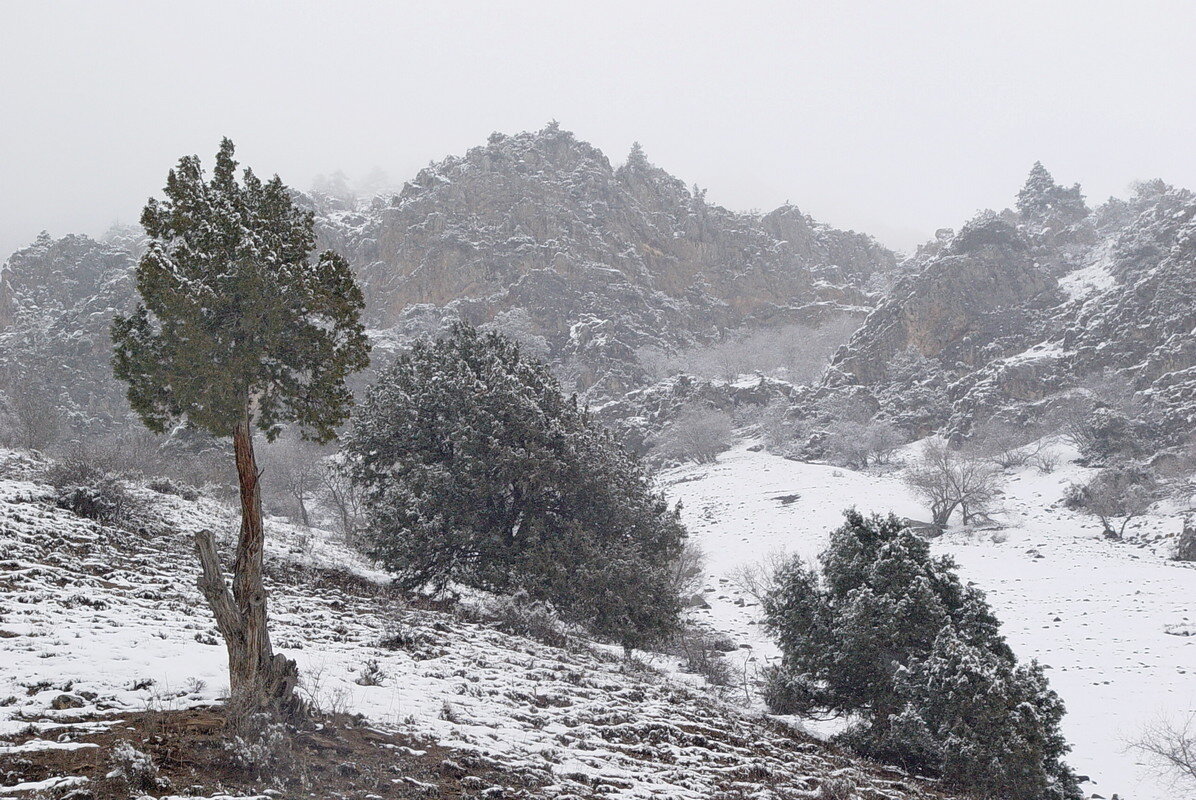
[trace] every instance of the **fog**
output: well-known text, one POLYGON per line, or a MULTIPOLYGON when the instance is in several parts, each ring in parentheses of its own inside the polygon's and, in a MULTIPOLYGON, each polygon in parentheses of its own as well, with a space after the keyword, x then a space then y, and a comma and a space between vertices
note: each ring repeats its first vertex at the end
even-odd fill
POLYGON ((0 4, 0 252, 7 254, 41 231, 99 234, 114 222, 132 223, 179 155, 197 153, 210 160, 223 134, 236 141, 243 162, 304 189, 317 174, 341 170, 356 178, 379 166, 401 183, 427 162, 483 143, 490 132, 538 129, 551 119, 604 150, 617 165, 637 139, 653 162, 708 191, 708 200, 739 210, 767 209, 789 200, 823 221, 872 233, 891 246, 908 249, 943 226, 956 226, 980 208, 1008 206, 1034 160, 1042 160, 1061 183, 1082 182, 1089 199, 1101 200, 1143 177, 1196 186, 1196 62, 1191 54, 1196 5, 1189 2, 936 2, 644 3, 598 3, 166 3, 100 2, 0 4))

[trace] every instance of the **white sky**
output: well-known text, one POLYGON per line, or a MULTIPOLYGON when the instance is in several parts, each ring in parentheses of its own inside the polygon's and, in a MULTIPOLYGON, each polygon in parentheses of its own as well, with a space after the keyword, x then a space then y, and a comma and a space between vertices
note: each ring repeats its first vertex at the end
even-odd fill
POLYGON ((180 154, 199 153, 209 164, 222 134, 236 141, 242 162, 305 189, 314 175, 341 169, 354 178, 378 165, 400 181, 428 162, 484 142, 489 132, 538 129, 551 118, 603 149, 616 165, 638 139, 650 159, 731 209, 769 209, 789 199, 821 220, 873 233, 890 245, 905 249, 983 208, 1008 206, 1034 160, 1042 160, 1061 182, 1080 181, 1091 199, 1124 193, 1132 179, 1156 177, 1196 187, 1196 2, 1022 0, 746 2, 445 2, 43 2, 0 0, 0 252, 6 254, 41 231, 100 233, 113 221, 132 222, 180 154))

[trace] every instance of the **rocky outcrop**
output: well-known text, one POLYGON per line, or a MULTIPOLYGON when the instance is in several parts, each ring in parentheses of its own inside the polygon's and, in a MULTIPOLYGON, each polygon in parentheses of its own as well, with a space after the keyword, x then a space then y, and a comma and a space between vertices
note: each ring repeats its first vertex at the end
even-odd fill
POLYGON ((895 375, 895 366, 917 356, 946 388, 946 405, 937 420, 938 429, 966 433, 973 423, 997 414, 1022 419, 1054 395, 1112 371, 1131 381, 1140 402, 1177 431, 1196 427, 1196 209, 1196 196, 1157 181, 1143 184, 1129 200, 1111 200, 1090 213, 1073 187, 1063 193, 1070 198, 1065 219, 1019 212, 983 213, 956 235, 944 230, 896 270, 905 276, 836 357, 825 387, 863 386, 880 400, 883 414, 899 420, 909 416, 903 398, 915 384, 908 375, 895 375))
POLYGON ((898 284, 893 295, 870 314, 862 327, 831 365, 834 383, 874 383, 884 380, 894 356, 912 350, 923 356, 967 367, 979 367, 992 359, 994 346, 1005 340, 1018 338, 1027 329, 1027 311, 1048 302, 1057 285, 1053 277, 1039 269, 1030 257, 1028 245, 1013 226, 992 216, 970 223, 914 276, 898 284))
POLYGON ((640 346, 671 348, 717 339, 738 328, 816 321, 827 305, 853 310, 872 307, 871 280, 894 269, 896 257, 869 237, 821 225, 789 204, 766 215, 735 213, 707 202, 704 195, 649 162, 638 145, 616 170, 601 151, 552 124, 539 132, 491 136, 487 144, 427 167, 390 200, 352 209, 331 205, 319 212, 322 241, 351 257, 365 286, 371 325, 377 328, 407 327, 412 306, 441 308, 448 316, 483 325, 514 309, 526 310, 555 361, 573 360, 579 389, 608 399, 635 383, 633 359, 619 361, 618 350, 629 359, 640 346), (597 360, 586 360, 590 347, 577 344, 575 325, 602 326, 604 347, 597 360))

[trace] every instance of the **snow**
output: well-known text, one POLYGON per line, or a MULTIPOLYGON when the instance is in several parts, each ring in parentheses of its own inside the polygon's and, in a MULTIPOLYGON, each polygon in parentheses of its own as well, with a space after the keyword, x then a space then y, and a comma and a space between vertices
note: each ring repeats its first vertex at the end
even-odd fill
MULTIPOLYGON (((299 662, 307 694, 324 707, 362 713, 379 727, 401 729, 444 745, 498 759, 510 770, 546 782, 548 794, 601 788, 615 797, 705 798, 759 764, 811 789, 832 768, 859 770, 844 758, 806 749, 753 721, 752 712, 730 704, 742 687, 719 700, 693 675, 677 675, 674 661, 656 656, 651 668, 624 663, 606 648, 583 642, 565 651, 501 632, 483 618, 411 608, 383 586, 386 578, 328 533, 269 520, 274 645, 299 662), (376 660, 383 677, 378 687, 356 683, 368 661, 376 660), (385 632, 403 629, 409 644, 394 650, 379 646, 385 632)), ((144 535, 102 527, 48 504, 48 488, 26 475, 0 484, 0 737, 34 726, 39 738, 21 748, 56 747, 81 715, 208 704, 226 691, 226 655, 199 595, 190 538, 196 530, 213 529, 227 552, 237 522, 232 510, 208 498, 195 502, 132 488, 155 505, 144 535), (55 712, 49 705, 64 692, 82 700, 83 706, 55 712)), ((1069 762, 1090 778, 1088 792, 1145 800, 1180 800, 1125 745, 1163 714, 1176 719, 1196 708, 1196 569, 1165 559, 1181 524, 1176 514, 1149 516, 1130 525, 1131 542, 1103 540, 1098 523, 1059 506, 1064 487, 1089 471, 1067 462, 1049 476, 1028 468, 1007 473, 998 530, 951 530, 932 545, 959 561, 962 575, 984 589, 1020 657, 1039 659, 1070 710, 1063 727, 1075 748, 1069 762)), ((923 520, 927 514, 894 471, 882 474, 786 460, 743 443, 708 465, 677 467, 662 475, 669 497, 682 501, 685 521, 707 555, 709 610, 697 612, 741 647, 729 656, 748 679, 778 652, 761 632, 754 599, 737 584, 737 572, 782 551, 814 559, 848 506, 923 520)), ((902 796, 878 783, 880 796, 902 796)))
POLYGON ((1067 274, 1059 279, 1059 285, 1070 301, 1079 301, 1109 290, 1116 286, 1116 280, 1110 269, 1114 262, 1113 243, 1108 242, 1095 249, 1095 256, 1090 264, 1067 274))
MULTIPOLYGON (((268 524, 272 636, 276 649, 299 661, 303 694, 321 709, 364 714, 371 724, 494 760, 514 782, 543 786, 542 795, 698 800, 737 788, 780 784, 812 794, 828 774, 846 771, 877 799, 924 797, 915 787, 789 736, 709 692, 692 676, 673 676, 671 660, 658 656, 656 668, 613 655, 609 650, 580 640, 565 650, 501 632, 474 610, 452 613, 411 607, 333 535, 270 520, 268 524), (371 661, 377 662, 378 686, 356 682, 371 661), (383 647, 384 636, 401 629, 403 645, 383 647)), ((0 737, 32 729, 38 737, 28 750, 69 740, 85 715, 105 715, 83 725, 94 730, 119 711, 170 710, 210 703, 226 693, 226 653, 198 592, 191 536, 197 530, 213 529, 226 553, 237 522, 231 510, 205 498, 195 502, 139 490, 155 506, 139 532, 104 527, 45 502, 46 488, 34 483, 0 482, 0 737), (52 703, 66 693, 77 707, 54 710, 52 703)), ((0 797, 19 790, 0 786, 0 797)))
MULTIPOLYGON (((992 516, 1003 525, 1000 530, 952 530, 932 544, 958 561, 962 577, 984 588, 1012 646, 1022 659, 1034 658, 1049 666, 1048 677, 1069 708, 1063 729, 1075 748, 1068 761, 1091 780, 1084 789, 1109 797, 1114 793, 1136 800, 1178 800, 1177 792, 1127 747, 1147 725, 1164 716, 1181 719, 1196 710, 1196 636, 1179 635, 1196 621, 1196 567, 1167 560, 1169 547, 1183 525, 1176 516, 1148 516, 1128 529, 1138 544, 1105 541, 1096 522, 1057 505, 1067 483, 1080 481, 1087 470, 1070 463, 1048 476, 1029 468, 1008 473, 1001 510, 992 516)), ((847 506, 923 519, 928 515, 895 474, 879 475, 790 460, 750 449, 746 443, 723 455, 715 465, 676 468, 664 476, 670 498, 682 501, 684 521, 708 557, 710 624, 752 648, 743 655, 749 669, 778 654, 774 646, 762 636, 753 599, 735 584, 738 571, 767 559, 770 553, 784 551, 812 559, 820 552, 847 506)))

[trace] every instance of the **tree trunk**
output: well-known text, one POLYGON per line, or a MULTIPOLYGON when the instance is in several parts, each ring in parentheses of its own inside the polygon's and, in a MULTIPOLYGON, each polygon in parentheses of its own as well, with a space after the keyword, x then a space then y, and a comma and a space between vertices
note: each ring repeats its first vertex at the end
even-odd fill
POLYGON ((199 580, 199 587, 212 609, 228 650, 231 697, 238 702, 288 715, 301 711, 295 692, 298 680, 298 670, 294 661, 273 652, 267 628, 267 596, 263 581, 264 532, 258 472, 253 447, 251 421, 248 412, 234 431, 234 447, 240 490, 242 520, 237 546, 231 595, 225 583, 210 531, 196 534, 196 543, 203 571, 199 580))

